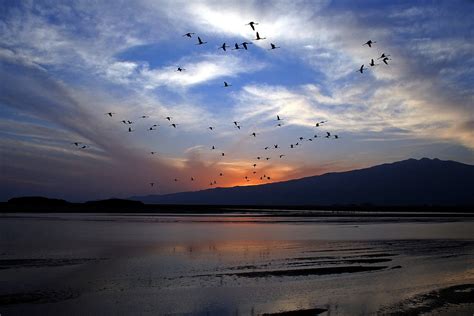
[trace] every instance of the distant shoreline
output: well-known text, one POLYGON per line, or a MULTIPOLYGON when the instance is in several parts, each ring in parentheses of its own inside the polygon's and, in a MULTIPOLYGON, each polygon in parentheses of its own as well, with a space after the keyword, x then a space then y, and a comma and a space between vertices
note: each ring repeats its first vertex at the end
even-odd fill
POLYGON ((261 216, 299 216, 316 217, 327 216, 349 217, 353 216, 362 217, 384 216, 429 217, 434 215, 438 217, 469 217, 474 216, 474 206, 439 206, 417 205, 407 206, 347 205, 209 205, 175 204, 145 204, 139 201, 116 199, 103 200, 80 203, 73 203, 63 200, 51 199, 40 197, 27 197, 13 199, 8 202, 0 202, 0 213, 92 213, 121 214, 126 213, 166 215, 171 213, 180 215, 203 214, 230 214, 234 213, 245 214, 257 214, 261 216))

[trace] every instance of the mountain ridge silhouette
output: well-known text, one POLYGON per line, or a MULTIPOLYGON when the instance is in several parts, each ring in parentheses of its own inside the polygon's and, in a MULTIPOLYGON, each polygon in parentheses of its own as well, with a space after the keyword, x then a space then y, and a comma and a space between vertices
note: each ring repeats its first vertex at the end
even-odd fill
POLYGON ((386 163, 366 168, 342 172, 334 172, 274 183, 250 186, 239 186, 227 188, 218 188, 161 195, 133 196, 129 198, 146 203, 168 204, 247 205, 330 205, 364 204, 383 205, 474 205, 474 166, 454 161, 446 161, 438 159, 423 158, 418 160, 414 159, 409 159, 391 163, 386 163))

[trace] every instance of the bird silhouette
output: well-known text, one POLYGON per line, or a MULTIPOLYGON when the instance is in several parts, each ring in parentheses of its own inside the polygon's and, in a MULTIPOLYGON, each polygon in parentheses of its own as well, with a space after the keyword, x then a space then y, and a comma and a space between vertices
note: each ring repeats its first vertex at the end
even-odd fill
POLYGON ((219 173, 219 176, 223 176, 223 173, 219 173))
POLYGON ((234 47, 232 50, 237 50, 241 49, 239 45, 236 43, 235 42, 234 47))
POLYGON ((181 36, 186 37, 184 36, 191 38, 192 38, 192 35, 196 34, 192 32, 189 32, 181 36))
POLYGON ((264 150, 268 150, 270 148, 268 146, 264 148, 264 150))
POLYGON ((214 145, 213 145, 211 149, 211 150, 215 150, 216 149, 214 145))
POLYGON ((241 45, 243 46, 246 51, 248 48, 247 44, 248 45, 253 44, 249 42, 243 42, 241 45))
POLYGON ((225 153, 221 153, 222 156, 225 156, 225 153))
POLYGON ((279 156, 280 159, 286 155, 282 154, 280 155, 279 156))
POLYGON ((222 45, 222 46, 219 47, 219 49, 223 49, 221 50, 226 51, 226 48, 231 46, 226 45, 225 41, 222 45))
POLYGON ((155 183, 151 182, 150 185, 152 187, 153 187, 155 183))
POLYGON ((158 152, 156 152, 153 151, 149 153, 152 155, 153 155, 157 153, 158 152))
POLYGON ((267 38, 264 38, 260 37, 259 32, 256 32, 256 38, 253 40, 263 40, 267 38))
POLYGON ((385 57, 385 59, 384 57, 382 61, 387 65, 388 65, 387 61, 390 60, 392 60, 387 57, 385 57))
POLYGON ((214 128, 215 127, 209 126, 208 129, 212 131, 214 128))
POLYGON ((390 56, 388 53, 387 55, 384 53, 382 53, 380 57, 377 59, 383 59, 390 56))
POLYGON ((195 45, 202 45, 208 43, 203 41, 202 41, 200 37, 198 35, 198 43, 195 45))
POLYGON ((281 121, 282 120, 279 116, 278 114, 277 116, 277 121, 281 121))
POLYGON ((326 138, 329 138, 331 136, 330 132, 326 132, 327 136, 326 134, 326 138))
POLYGON ((256 133, 254 132, 249 135, 256 137, 256 133))
POLYGON ((363 46, 366 45, 368 45, 369 49, 370 48, 373 46, 371 45, 377 42, 375 41, 370 40, 368 41, 367 42, 363 44, 363 46))
POLYGON ((186 70, 186 69, 179 67, 178 67, 176 71, 182 72, 182 71, 186 70))
POLYGON ((233 85, 229 84, 225 81, 224 82, 224 87, 229 87, 233 85))
POLYGON ((379 64, 375 64, 374 59, 371 59, 371 62, 368 64, 372 67, 377 65, 379 64))
POLYGON ((190 181, 194 181, 194 178, 193 177, 189 178, 192 180, 190 181))
POLYGON ((277 47, 275 44, 271 43, 270 44, 271 48, 268 50, 272 50, 280 48, 281 47, 277 47))
POLYGON ((258 164, 255 164, 251 165, 255 168, 257 165, 258 164))
POLYGON ((337 139, 340 137, 338 135, 334 135, 334 138, 337 139))
POLYGON ((172 117, 164 117, 169 121, 171 121, 172 117))
POLYGON ((82 143, 80 142, 74 142, 71 144, 73 144, 77 147, 82 143))
POLYGON ((176 128, 178 124, 174 123, 170 124, 170 126, 174 126, 172 127, 176 128))
POLYGON ((142 115, 141 118, 143 119, 148 118, 150 117, 146 115, 142 115))
POLYGON ((365 67, 364 69, 364 64, 362 64, 359 70, 356 71, 359 72, 362 74, 365 68, 366 69, 365 67))
POLYGON ((112 112, 107 112, 109 113, 105 113, 105 115, 109 115, 110 117, 114 117, 112 116, 117 113, 112 112))
POLYGON ((90 146, 84 145, 80 147, 82 148, 80 149, 85 149, 89 147, 90 146))
POLYGON ((238 121, 234 121, 233 124, 236 126, 240 126, 238 124, 239 122, 238 121))
POLYGON ((130 126, 128 129, 128 132, 133 132, 134 131, 130 126))
POLYGON ((255 27, 253 26, 258 25, 258 23, 251 21, 253 22, 249 22, 249 23, 245 25, 250 25, 250 27, 251 27, 253 31, 255 31, 255 27))
POLYGON ((275 149, 279 148, 278 144, 275 144, 274 147, 275 149))

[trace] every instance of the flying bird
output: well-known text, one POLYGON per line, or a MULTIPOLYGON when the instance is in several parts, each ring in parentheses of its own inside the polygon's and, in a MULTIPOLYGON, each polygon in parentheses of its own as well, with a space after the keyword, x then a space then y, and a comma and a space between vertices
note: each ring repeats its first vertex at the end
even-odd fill
POLYGON ((129 127, 128 130, 128 132, 133 132, 134 130, 133 131, 131 127, 129 127))
POLYGON ((366 69, 365 67, 364 69, 364 64, 362 64, 359 70, 356 71, 359 72, 362 74, 365 68, 366 69))
POLYGON ((167 117, 165 118, 169 121, 171 121, 172 117, 167 117))
POLYGON ((225 81, 224 82, 224 87, 229 87, 233 85, 229 84, 225 81))
POLYGON ((150 185, 152 187, 153 187, 155 183, 151 182, 150 185))
POLYGON ((377 42, 375 41, 370 40, 368 41, 367 42, 363 44, 363 46, 366 45, 368 45, 369 49, 370 48, 373 46, 371 45, 377 42))
POLYGON ((324 137, 329 138, 331 136, 330 132, 326 132, 327 135, 324 137))
POLYGON ((280 156, 279 154, 279 157, 280 159, 286 155, 281 154, 280 156))
POLYGON ((384 53, 382 53, 380 57, 377 59, 383 59, 390 56, 388 53, 387 55, 384 53))
POLYGON ((221 50, 226 51, 226 48, 231 46, 226 45, 226 43, 223 43, 222 46, 219 47, 219 49, 223 49, 221 50))
POLYGON ((256 133, 254 132, 249 135, 256 137, 256 133))
POLYGON ((276 145, 275 143, 274 147, 275 149, 279 148, 277 143, 276 145))
POLYGON ((208 42, 203 42, 199 36, 198 37, 198 43, 195 45, 202 45, 207 43, 208 42))
POLYGON ((214 145, 213 145, 211 149, 211 150, 215 150, 216 149, 214 145))
POLYGON ((186 70, 186 69, 179 67, 178 67, 176 71, 182 72, 182 71, 186 70))
POLYGON ((192 32, 189 32, 181 36, 186 37, 184 36, 191 38, 192 38, 192 35, 196 34, 192 32))
POLYGON ((255 31, 255 27, 253 26, 258 25, 258 23, 252 21, 247 24, 245 25, 250 25, 250 27, 251 27, 253 31, 255 31))
POLYGON ((280 48, 281 47, 277 47, 275 44, 271 43, 270 44, 271 48, 268 50, 272 50, 280 48))
POLYGON ((256 32, 256 38, 253 40, 263 40, 267 38, 264 38, 260 37, 259 32, 256 32))
POLYGON ((140 117, 144 119, 150 117, 146 115, 143 115, 140 117))
POLYGON ((225 156, 225 153, 221 153, 222 156, 225 156))
POLYGON ((387 65, 388 65, 387 61, 390 60, 392 60, 387 57, 385 57, 385 59, 384 57, 382 61, 387 65))
POLYGON ((172 127, 176 128, 178 124, 174 123, 170 124, 170 126, 174 126, 172 127))
POLYGON ((74 142, 71 144, 73 144, 77 147, 82 143, 80 142, 74 142))
POLYGON ((117 113, 111 112, 107 112, 109 113, 105 113, 105 115, 109 115, 111 117, 115 114, 117 113))
POLYGON ((241 49, 237 43, 235 43, 234 46, 235 47, 231 50, 237 50, 241 49))
POLYGON ((211 126, 209 127, 208 127, 211 131, 215 128, 211 126))
POLYGON ((247 45, 252 44, 253 43, 247 42, 243 42, 241 45, 243 46, 246 51, 248 49, 247 45))
POLYGON ((377 65, 379 64, 375 64, 374 59, 371 59, 371 62, 368 64, 372 67, 377 65))
POLYGON ((156 152, 153 151, 149 153, 152 155, 153 155, 157 153, 158 152, 156 152))
POLYGON ((236 126, 240 126, 238 124, 239 122, 238 121, 234 121, 233 124, 236 126))
POLYGON ((281 119, 278 114, 277 116, 277 121, 280 121, 281 119))

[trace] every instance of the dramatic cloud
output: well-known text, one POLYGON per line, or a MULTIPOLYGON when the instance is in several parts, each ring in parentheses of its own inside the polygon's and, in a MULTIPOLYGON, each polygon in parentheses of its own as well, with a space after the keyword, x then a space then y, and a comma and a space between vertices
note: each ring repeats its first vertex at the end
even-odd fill
POLYGON ((472 14, 474 3, 463 1, 437 3, 418 1, 407 3, 335 3, 328 1, 143 1, 94 2, 74 1, 8 2, 0 13, 0 114, 1 199, 29 193, 79 199, 159 193, 206 188, 216 179, 216 186, 261 184, 260 175, 266 173, 276 181, 413 157, 428 156, 474 163, 474 46, 472 14), (267 40, 255 41, 255 33, 247 24, 256 21, 257 31, 267 40), (233 44, 252 41, 248 49, 232 50, 233 44), (389 66, 376 59, 383 53, 390 54, 389 66), (340 136, 339 140, 323 138, 327 131, 340 136), (361 45, 369 39, 377 41, 372 48, 361 45), (369 68, 363 75, 355 71, 363 64, 369 68), (271 158, 253 167, 257 157, 271 158), (224 43, 231 46, 226 53, 218 48, 224 43), (208 44, 196 45, 198 35, 208 44), (191 38, 181 36, 188 32, 197 33, 191 38), (269 51, 271 42, 281 48, 269 51), (368 65, 372 57, 378 65, 373 67, 368 65), (79 142, 87 147, 82 150, 73 142, 79 142), (223 81, 231 83, 232 87, 224 88, 223 81), (327 120, 318 128, 314 123, 327 120), (151 189, 150 181, 160 184, 151 189), (289 147, 297 142, 297 149, 289 147))

